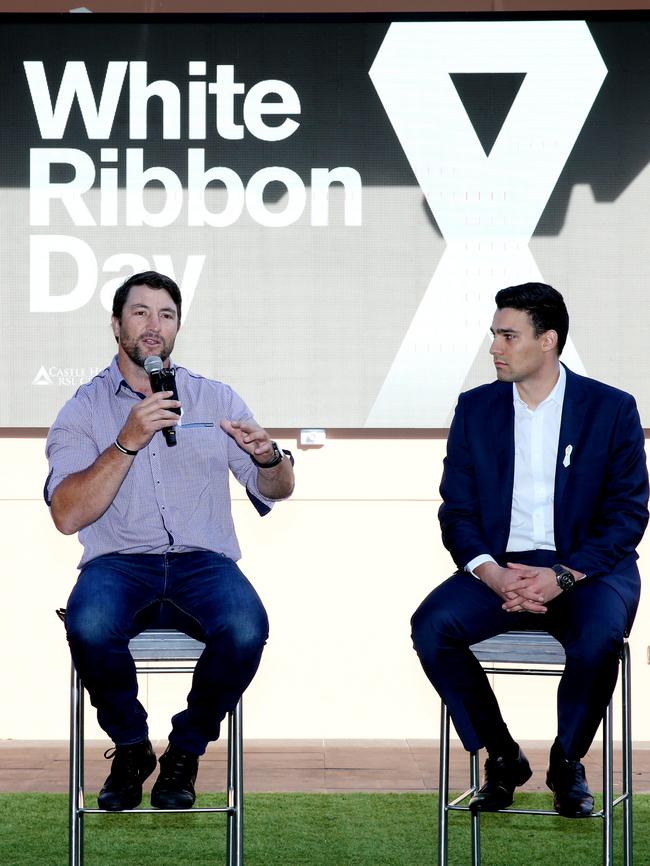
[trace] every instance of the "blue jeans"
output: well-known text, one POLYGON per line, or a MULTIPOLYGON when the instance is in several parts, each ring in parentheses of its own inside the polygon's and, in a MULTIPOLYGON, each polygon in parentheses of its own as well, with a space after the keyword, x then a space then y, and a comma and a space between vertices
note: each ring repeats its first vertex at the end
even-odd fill
POLYGON ((137 699, 138 689, 135 665, 127 646, 130 639, 148 627, 176 628, 207 644, 196 665, 186 709, 174 716, 169 741, 181 750, 201 756, 209 742, 219 737, 220 723, 227 712, 232 710, 256 672, 268 634, 268 618, 259 596, 235 563, 223 555, 206 551, 194 551, 185 553, 138 555, 109 554, 92 560, 82 570, 69 599, 66 612, 66 631, 73 660, 98 714, 99 724, 117 745, 129 745, 143 740, 148 735, 147 713, 137 699))

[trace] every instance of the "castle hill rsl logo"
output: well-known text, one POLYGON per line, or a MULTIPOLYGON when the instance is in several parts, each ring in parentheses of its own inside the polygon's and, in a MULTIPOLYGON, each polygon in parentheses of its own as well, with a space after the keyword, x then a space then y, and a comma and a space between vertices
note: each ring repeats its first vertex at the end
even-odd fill
POLYGON ((100 367, 83 368, 51 366, 42 365, 39 369, 32 381, 33 386, 77 387, 89 381, 100 371, 100 367))

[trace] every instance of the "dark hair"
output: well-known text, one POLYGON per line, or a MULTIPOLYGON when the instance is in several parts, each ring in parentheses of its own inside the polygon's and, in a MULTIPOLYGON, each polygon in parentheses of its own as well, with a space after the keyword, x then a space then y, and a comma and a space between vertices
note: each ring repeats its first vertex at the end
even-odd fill
POLYGON ((144 285, 154 289, 165 289, 175 303, 179 324, 181 319, 181 312, 182 300, 179 286, 170 278, 153 270, 132 275, 116 290, 113 300, 112 316, 121 321, 122 312, 131 288, 136 285, 144 285))
POLYGON ((536 335, 539 336, 549 330, 555 330, 558 337, 558 355, 561 355, 567 339, 569 327, 569 315, 562 295, 555 289, 548 284, 531 282, 502 289, 495 296, 496 305, 498 309, 510 308, 520 310, 525 310, 528 314, 536 335))

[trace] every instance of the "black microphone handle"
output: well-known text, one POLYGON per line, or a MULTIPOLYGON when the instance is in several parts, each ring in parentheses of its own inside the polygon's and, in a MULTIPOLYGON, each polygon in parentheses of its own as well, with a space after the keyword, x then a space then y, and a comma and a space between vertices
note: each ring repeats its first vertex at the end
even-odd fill
MULTIPOLYGON (((167 369, 164 369, 150 374, 150 380, 153 392, 167 391, 171 391, 173 396, 169 399, 179 400, 175 380, 175 375, 167 369)), ((175 427, 167 427, 162 429, 163 435, 168 447, 172 447, 177 445, 177 437, 175 427)), ((173 409, 173 411, 180 415, 180 409, 173 409)))

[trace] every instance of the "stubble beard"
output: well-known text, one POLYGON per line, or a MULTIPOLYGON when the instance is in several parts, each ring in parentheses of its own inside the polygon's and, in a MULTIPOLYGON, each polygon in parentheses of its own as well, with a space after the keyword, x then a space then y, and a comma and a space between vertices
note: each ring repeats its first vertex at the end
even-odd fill
MULTIPOLYGON (((130 360, 138 366, 144 368, 145 359, 151 355, 143 353, 138 340, 131 342, 124 342, 120 341, 120 345, 123 350, 130 360)), ((170 357, 173 346, 168 345, 166 341, 161 338, 161 345, 160 350, 156 353, 161 359, 163 363, 170 357)))
POLYGON ((514 377, 508 368, 496 368, 495 370, 498 381, 511 382, 515 381, 514 377))

